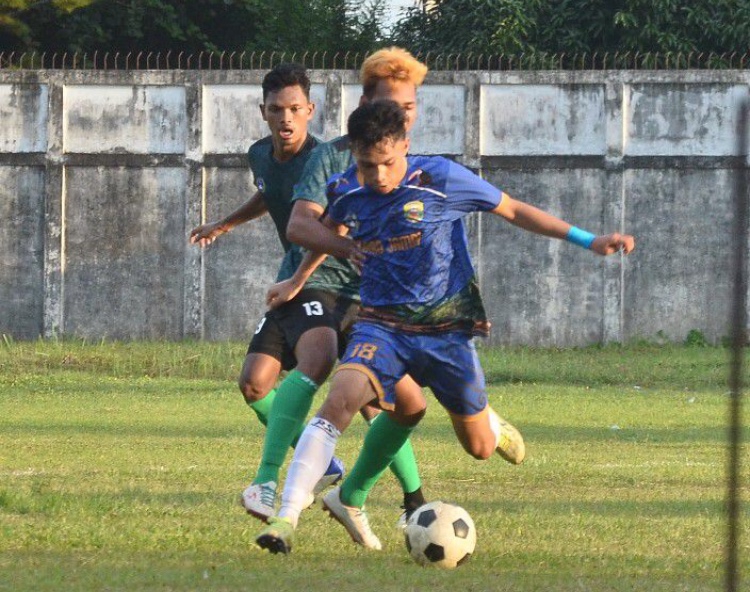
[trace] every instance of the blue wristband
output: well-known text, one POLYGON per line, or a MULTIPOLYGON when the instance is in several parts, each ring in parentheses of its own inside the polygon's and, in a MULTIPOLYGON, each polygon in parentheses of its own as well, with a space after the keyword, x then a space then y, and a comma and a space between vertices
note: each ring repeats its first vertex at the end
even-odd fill
POLYGON ((566 236, 566 240, 572 243, 587 249, 591 248, 591 245, 596 237, 597 236, 575 226, 571 226, 566 236))

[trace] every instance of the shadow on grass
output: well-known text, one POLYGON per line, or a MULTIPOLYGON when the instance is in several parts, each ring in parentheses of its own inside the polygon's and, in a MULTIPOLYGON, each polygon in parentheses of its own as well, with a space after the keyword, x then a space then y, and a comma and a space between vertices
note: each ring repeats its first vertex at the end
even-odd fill
MULTIPOLYGON (((69 422, 58 421, 54 423, 43 422, 39 420, 21 420, 14 421, 3 426, 3 432, 7 435, 17 435, 26 437, 39 436, 84 436, 93 435, 115 437, 185 438, 207 438, 211 439, 243 436, 250 435, 250 428, 246 426, 199 424, 192 423, 183 425, 143 424, 134 425, 69 422)), ((252 429, 257 431, 261 429, 253 425, 252 429)))
MULTIPOLYGON (((616 426, 605 424, 598 426, 551 426, 525 423, 519 426, 527 443, 539 443, 559 445, 563 443, 567 446, 572 443, 591 442, 628 443, 681 444, 725 444, 727 440, 727 428, 723 426, 709 426, 659 427, 616 426)), ((413 436, 413 440, 420 441, 456 439, 447 418, 443 425, 436 423, 419 425, 413 436)), ((750 439, 750 425, 745 429, 744 440, 750 439)))
POLYGON ((682 518, 686 516, 723 517, 725 509, 724 503, 720 500, 685 499, 677 501, 640 501, 612 499, 594 501, 568 500, 556 500, 534 501, 531 505, 528 501, 516 502, 511 500, 489 501, 474 498, 471 502, 472 515, 480 522, 484 514, 502 512, 511 515, 522 515, 528 513, 533 506, 532 514, 549 517, 554 519, 581 515, 589 517, 598 516, 608 519, 617 516, 630 519, 641 518, 682 518))
POLYGON ((228 511, 243 512, 238 503, 238 495, 229 495, 224 492, 204 491, 183 491, 175 490, 156 492, 152 489, 126 486, 114 491, 103 493, 65 493, 49 490, 42 486, 38 486, 30 490, 23 491, 17 490, 0 489, 0 510, 6 514, 26 515, 33 514, 48 516, 66 515, 74 508, 85 509, 87 514, 94 516, 142 514, 146 511, 154 516, 171 516, 175 517, 191 515, 207 505, 225 505, 228 511))

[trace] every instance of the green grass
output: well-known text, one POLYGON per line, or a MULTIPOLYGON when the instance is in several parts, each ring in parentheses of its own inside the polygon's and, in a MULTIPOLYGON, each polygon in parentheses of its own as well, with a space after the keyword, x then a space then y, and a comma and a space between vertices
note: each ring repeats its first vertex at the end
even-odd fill
MULTIPOLYGON (((263 430, 243 403, 234 383, 244 344, 31 342, 0 344, 0 590, 240 590, 273 592, 314 590, 367 591, 720 591, 723 579, 728 354, 724 349, 649 345, 559 350, 512 348, 481 350, 493 405, 523 430, 530 455, 522 467, 510 467, 499 459, 477 462, 462 452, 440 407, 433 401, 413 440, 428 498, 454 500, 471 512, 478 529, 477 551, 469 564, 451 573, 421 568, 410 562, 395 524, 401 498, 395 479, 387 475, 367 502, 371 523, 386 547, 380 554, 360 549, 316 506, 303 514, 294 551, 287 557, 269 555, 252 544, 260 524, 244 514, 235 501, 255 467, 261 451, 263 430)), ((357 420, 340 441, 339 453, 351 465, 365 430, 357 420)), ((744 581, 748 580, 750 516, 744 509, 741 557, 744 581)))

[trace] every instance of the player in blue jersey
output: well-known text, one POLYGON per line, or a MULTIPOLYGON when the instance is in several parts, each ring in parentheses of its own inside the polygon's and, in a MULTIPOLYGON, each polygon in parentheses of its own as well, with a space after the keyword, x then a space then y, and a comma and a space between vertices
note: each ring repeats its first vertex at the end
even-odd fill
MULTIPOLYGON (((357 260, 362 266, 361 296, 362 310, 323 406, 304 431, 290 468, 279 513, 271 527, 260 534, 257 543, 270 550, 289 552, 300 511, 300 502, 324 471, 333 454, 338 438, 361 406, 376 400, 386 412, 378 420, 392 423, 391 439, 372 443, 369 432, 351 474, 366 482, 376 480, 426 411, 424 397, 396 395, 393 386, 406 372, 431 390, 448 413, 459 441, 473 458, 486 459, 500 450, 503 431, 500 418, 488 404, 483 373, 472 340, 472 334, 485 334, 488 324, 474 276, 462 218, 472 212, 490 212, 528 231, 570 241, 603 255, 634 250, 634 237, 617 233, 596 237, 526 203, 514 199, 454 162, 440 157, 407 156, 409 144, 404 125, 404 113, 395 102, 381 101, 360 106, 349 118, 349 136, 357 165, 332 178, 329 187, 329 209, 323 223, 330 231, 320 235, 316 251, 357 260)), ((337 487, 323 497, 323 504, 359 544, 362 528, 370 529, 364 509, 343 506, 337 487)), ((308 253, 293 277, 272 289, 274 298, 282 302, 293 296, 323 255, 308 253)))
MULTIPOLYGON (((331 175, 345 170, 353 163, 348 136, 342 136, 320 146, 314 151, 294 192, 294 204, 287 231, 289 239, 305 247, 309 239, 314 247, 314 237, 320 230, 319 218, 329 203, 326 193, 327 181, 331 175)), ((375 52, 364 61, 361 71, 363 93, 359 103, 387 99, 396 101, 406 113, 406 130, 410 129, 417 117, 417 90, 426 75, 427 67, 402 48, 390 47, 375 52)), ((349 261, 329 257, 306 283, 305 290, 314 289, 341 296, 359 297, 359 275, 349 261)), ((403 510, 397 524, 404 527, 407 516, 425 502, 419 474, 411 445, 408 440, 395 455, 390 468, 398 480, 403 492, 403 510)), ((310 408, 310 398, 289 396, 282 399, 278 398, 269 421, 269 434, 285 428, 288 434, 301 427, 310 408)), ((279 462, 283 442, 280 436, 275 439, 277 451, 265 446, 258 474, 250 488, 264 492, 259 502, 252 505, 246 500, 246 508, 271 509, 275 482, 266 480, 268 473, 264 467, 279 462)), ((503 446, 505 457, 510 463, 519 464, 523 459, 523 438, 510 424, 504 423, 503 446)), ((341 490, 341 502, 351 507, 359 507, 374 483, 361 482, 355 474, 341 490)), ((371 406, 361 410, 370 425, 369 433, 371 440, 390 439, 389 426, 378 420, 371 406)), ((411 390, 421 393, 420 387, 408 375, 403 377, 395 387, 396 391, 411 390)), ((362 543, 373 548, 381 546, 379 540, 364 527, 359 534, 362 543)))

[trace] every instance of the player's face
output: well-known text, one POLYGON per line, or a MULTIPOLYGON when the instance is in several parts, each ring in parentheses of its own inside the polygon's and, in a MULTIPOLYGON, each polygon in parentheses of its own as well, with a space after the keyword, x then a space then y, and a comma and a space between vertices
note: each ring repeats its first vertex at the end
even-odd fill
POLYGON ((296 85, 283 88, 277 92, 268 93, 265 102, 261 107, 262 114, 269 127, 273 139, 274 149, 274 156, 281 159, 290 157, 297 153, 304 143, 307 136, 307 128, 314 112, 314 104, 309 101, 300 86, 296 85))
POLYGON ((405 126, 408 134, 416 120, 417 114, 417 90, 412 82, 388 79, 382 79, 377 84, 374 92, 370 100, 391 100, 399 104, 405 112, 406 118, 405 126))
POLYGON ((359 182, 368 186, 379 194, 388 194, 398 186, 405 176, 407 169, 407 162, 406 157, 409 146, 409 139, 399 140, 386 139, 370 149, 354 149, 353 154, 357 163, 359 182))

